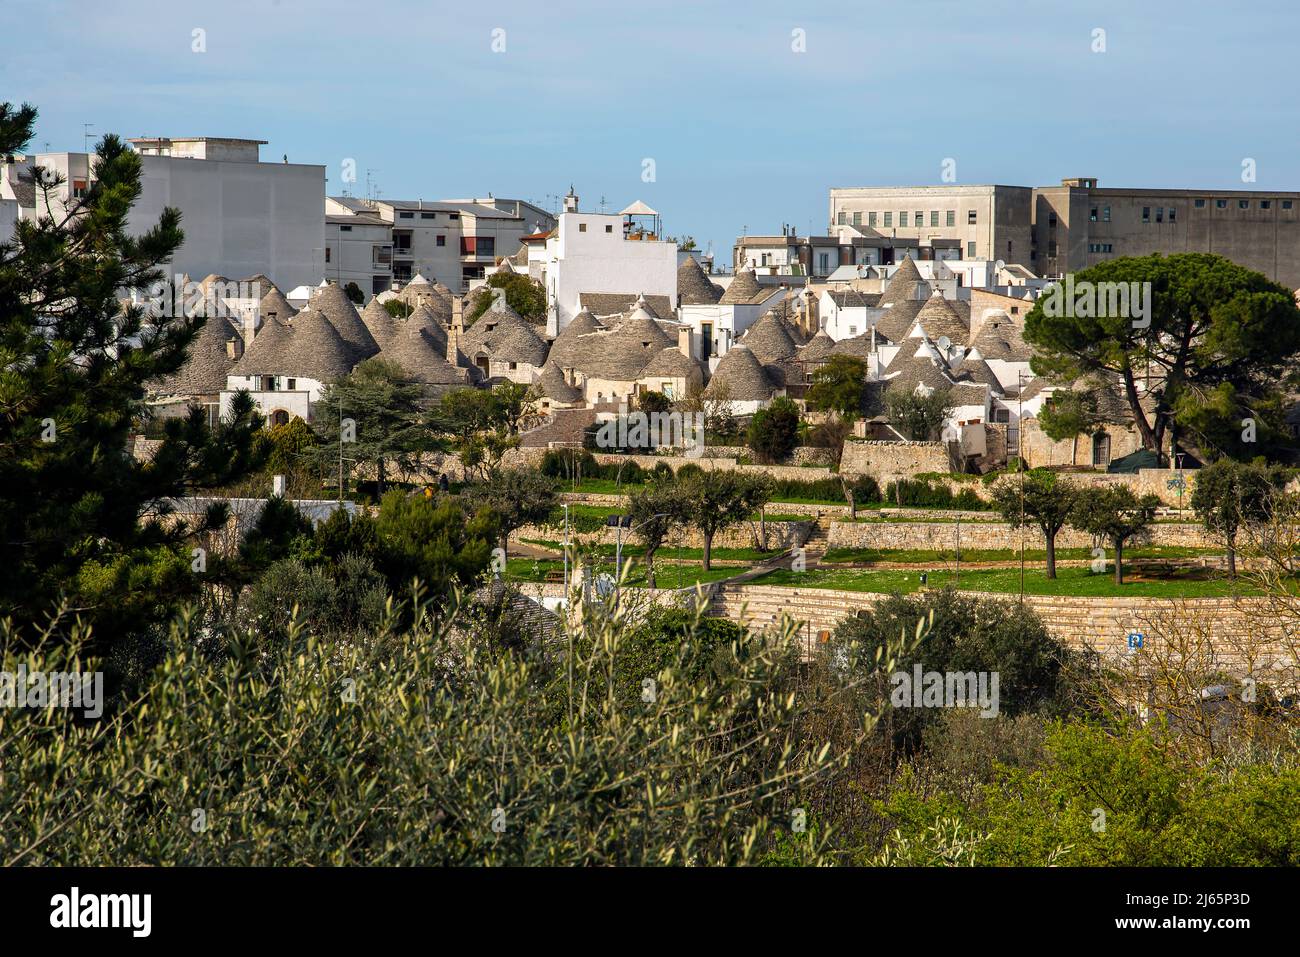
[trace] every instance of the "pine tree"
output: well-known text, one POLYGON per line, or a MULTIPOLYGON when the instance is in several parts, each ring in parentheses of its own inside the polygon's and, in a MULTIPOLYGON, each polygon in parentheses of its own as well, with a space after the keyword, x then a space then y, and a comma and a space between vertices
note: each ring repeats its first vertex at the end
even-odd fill
MULTIPOLYGON (((0 616, 11 617, 19 634, 28 634, 59 608, 93 625, 96 650, 105 650, 171 616, 181 602, 200 593, 205 562, 193 551, 195 533, 225 519, 219 507, 197 522, 180 522, 167 502, 176 497, 228 483, 254 466, 253 438, 261 423, 247 394, 238 398, 227 420, 210 429, 201 408, 166 422, 163 441, 150 461, 137 461, 129 444, 146 415, 147 385, 177 371, 206 319, 202 315, 157 317, 118 301, 127 289, 149 289, 162 279, 160 267, 182 243, 179 211, 167 208, 156 224, 138 236, 127 233, 128 212, 141 193, 141 159, 110 134, 98 144, 88 191, 64 207, 57 199, 60 177, 36 168, 38 218, 18 222, 12 240, 0 245, 0 556, 0 616)), ((31 138, 37 111, 0 104, 0 154, 18 153, 31 138)))

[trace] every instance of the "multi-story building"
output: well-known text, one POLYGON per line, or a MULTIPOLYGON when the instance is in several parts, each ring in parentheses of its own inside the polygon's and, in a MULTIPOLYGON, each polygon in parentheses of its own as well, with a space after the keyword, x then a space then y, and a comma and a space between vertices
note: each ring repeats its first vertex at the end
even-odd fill
POLYGON ((1026 262, 1029 256, 1033 190, 1028 187, 997 185, 944 185, 940 186, 831 188, 830 193, 830 228, 852 227, 866 237, 915 240, 920 248, 934 245, 935 240, 956 241, 959 258, 1026 262))
POLYGON ((326 199, 327 239, 331 261, 327 275, 345 284, 354 280, 368 296, 418 275, 443 283, 455 292, 463 292, 502 256, 514 254, 524 236, 551 229, 555 221, 548 212, 524 201, 494 198, 439 201, 364 199, 343 196, 326 199), (345 248, 350 242, 356 244, 353 250, 345 248), (332 261, 337 254, 341 261, 336 264, 332 261))
POLYGON ((1044 276, 1061 276, 1118 256, 1139 256, 1154 253, 1208 252, 1221 255, 1292 288, 1300 287, 1300 192, 1271 192, 1255 190, 1207 190, 1098 188, 1096 178, 1063 179, 1061 186, 1034 189, 1034 252, 1029 265, 1044 276))
POLYGON ((835 235, 802 237, 788 230, 779 235, 747 235, 737 238, 733 253, 734 270, 752 269, 762 282, 766 276, 805 277, 813 281, 825 280, 843 266, 869 266, 898 264, 906 257, 918 261, 960 259, 959 240, 939 237, 922 241, 914 237, 870 235, 867 227, 850 226, 836 227, 835 235))
MULTIPOLYGON (((197 277, 215 274, 235 279, 263 273, 283 288, 321 281, 325 248, 323 208, 325 168, 320 165, 260 162, 259 148, 265 141, 234 138, 196 137, 150 137, 130 140, 142 160, 141 194, 128 215, 128 230, 138 234, 154 226, 166 206, 180 209, 185 240, 170 260, 169 270, 197 277)), ((42 153, 7 162, 0 180, 0 197, 19 200, 23 218, 44 214, 44 191, 35 183, 34 166, 52 172, 61 182, 51 190, 50 204, 62 210, 87 191, 93 176, 91 155, 83 152, 42 153)))
MULTIPOLYGON (((1300 191, 1099 188, 1094 177, 1064 179, 1060 186, 949 185, 916 187, 836 188, 830 189, 830 231, 838 233, 838 249, 817 250, 806 266, 817 277, 822 258, 836 265, 897 262, 904 243, 917 243, 914 259, 946 258, 939 250, 954 250, 960 259, 1024 264, 1038 276, 1058 277, 1119 256, 1204 252, 1219 254, 1291 288, 1300 287, 1300 191)), ((745 237, 743 247, 750 262, 749 248, 760 246, 756 237, 745 237)))
POLYGON ((585 213, 578 210, 578 197, 571 191, 565 198, 565 209, 545 241, 543 270, 548 312, 548 332, 555 336, 583 309, 583 298, 599 295, 617 300, 621 308, 629 308, 640 296, 652 301, 658 297, 670 315, 659 317, 668 320, 677 307, 677 243, 659 238, 658 213, 638 201, 617 214, 585 213))

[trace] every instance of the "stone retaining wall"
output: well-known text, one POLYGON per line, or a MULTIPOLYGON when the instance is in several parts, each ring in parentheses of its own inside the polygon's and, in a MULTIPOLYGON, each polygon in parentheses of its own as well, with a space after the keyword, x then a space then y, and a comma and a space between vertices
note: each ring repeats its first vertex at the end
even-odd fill
MULTIPOLYGON (((812 522, 782 522, 766 521, 767 548, 775 552, 784 551, 805 541, 812 526, 812 522)), ((747 522, 719 531, 714 537, 713 548, 753 548, 759 522, 747 522)), ((563 538, 563 528, 529 525, 518 530, 510 536, 511 543, 524 539, 558 541, 563 538)), ((703 539, 698 529, 691 527, 678 527, 664 547, 703 548, 703 539)), ((598 533, 578 533, 584 541, 596 540, 603 544, 615 545, 617 541, 617 528, 605 527, 598 533)), ((629 534, 626 528, 623 533, 623 544, 638 546, 642 543, 635 533, 629 534)))
MULTIPOLYGON (((1071 648, 1092 650, 1112 661, 1132 657, 1126 638, 1131 631, 1144 634, 1142 655, 1168 654, 1170 642, 1193 636, 1224 669, 1261 675, 1273 674, 1278 681, 1295 681, 1299 643, 1270 601, 1263 598, 1087 598, 1052 596, 1025 596, 1024 603, 1037 613, 1051 634, 1071 648)), ((709 613, 756 627, 774 624, 784 612, 798 621, 811 646, 845 618, 872 606, 887 596, 874 593, 753 585, 719 585, 714 588, 709 613)), ((962 592, 967 597, 1008 602, 1019 600, 1016 595, 962 592)))
MULTIPOLYGON (((852 522, 836 521, 830 524, 828 542, 831 547, 854 548, 952 550, 959 544, 963 550, 1019 549, 1022 531, 1004 522, 990 521, 962 521, 959 528, 956 522, 852 522)), ((1159 522, 1126 543, 1126 549, 1144 545, 1202 547, 1222 547, 1222 542, 1207 535, 1200 524, 1159 522)), ((1056 538, 1056 548, 1090 548, 1099 545, 1109 550, 1110 542, 1096 542, 1092 536, 1067 527, 1056 538)), ((1036 526, 1025 528, 1024 541, 1029 549, 1045 549, 1044 537, 1036 526)))

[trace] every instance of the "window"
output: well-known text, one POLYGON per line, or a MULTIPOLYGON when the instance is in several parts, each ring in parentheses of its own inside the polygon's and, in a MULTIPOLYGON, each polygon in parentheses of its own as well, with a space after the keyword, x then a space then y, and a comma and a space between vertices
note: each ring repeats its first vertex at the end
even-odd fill
POLYGON ((587 224, 585 223, 579 223, 579 232, 586 232, 587 224))
POLYGON ((436 238, 436 247, 445 247, 446 243, 446 235, 438 235, 436 238))
POLYGON ((287 378, 287 390, 292 391, 296 390, 296 378, 287 378))
POLYGON ((372 262, 376 264, 385 265, 391 264, 392 260, 392 246, 385 246, 376 245, 372 247, 372 262))
POLYGON ((1048 245, 1048 254, 1049 258, 1055 258, 1057 255, 1057 245, 1056 241, 1050 241, 1048 245))
POLYGON ((612 233, 613 229, 612 224, 606 224, 605 227, 605 233, 612 233))
POLYGON ((449 220, 457 220, 460 218, 460 214, 457 212, 449 213, 449 220))
POLYGON ((1156 223, 1162 223, 1164 220, 1164 211, 1163 207, 1156 207, 1155 215, 1155 219, 1156 223))
MULTIPOLYGON (((853 214, 852 224, 855 226, 861 225, 862 219, 862 213, 859 211, 855 211, 853 214)), ((872 221, 874 225, 874 216, 872 221)))
POLYGON ((1142 214, 1142 223, 1149 223, 1151 214, 1151 207, 1143 207, 1142 214))
POLYGON ((1292 210, 1292 200, 1283 200, 1281 203, 1281 208, 1284 210, 1292 210))
POLYGON ((1055 229, 1057 225, 1057 217, 1054 211, 1049 214, 1049 222, 1048 220, 1049 229, 1055 229))
POLYGON ((1227 199, 1216 199, 1215 204, 1217 209, 1225 209, 1227 206, 1227 199))
POLYGON ((1176 222, 1176 209, 1171 206, 1168 210, 1168 221, 1172 223, 1176 222))
POLYGON ((1090 207, 1090 214, 1089 218, 1090 222, 1098 222, 1098 207, 1090 207))
POLYGON ((1007 254, 1009 258, 1012 254, 1013 246, 1013 241, 1008 240, 1007 245, 1007 254))
POLYGON ((850 325, 848 331, 849 338, 850 337, 856 336, 857 332, 857 326, 850 325))
POLYGON ((432 212, 421 212, 421 220, 433 220, 436 218, 436 214, 432 212))
POLYGON ((977 225, 977 211, 972 209, 968 211, 968 225, 977 225))
POLYGON ((1105 206, 1103 209, 1103 222, 1111 222, 1111 210, 1109 206, 1105 206))
POLYGON ((1266 210, 1271 208, 1271 201, 1267 200, 1261 200, 1260 203, 1260 208, 1266 210))
POLYGON ((325 263, 331 263, 331 248, 327 246, 325 249, 325 263))
POLYGON ((408 211, 399 211, 399 218, 404 219, 413 219, 414 217, 413 213, 408 211))
POLYGON ((915 212, 915 217, 914 221, 917 228, 923 227, 923 211, 919 210, 915 212))
POLYGON ((1238 208, 1242 210, 1248 209, 1250 204, 1248 200, 1238 200, 1238 208))
POLYGON ((967 246, 967 257, 972 259, 976 257, 976 241, 968 241, 967 246))
POLYGON ((991 421, 996 424, 1005 424, 1009 423, 1009 416, 1010 410, 1006 408, 996 407, 992 409, 992 417, 991 421))
POLYGON ((892 211, 885 211, 884 214, 884 226, 887 228, 892 226, 892 221, 893 215, 892 211))
POLYGON ((509 370, 514 372, 517 368, 517 363, 512 361, 513 362, 509 362, 509 370))
MULTIPOLYGON (((847 214, 843 211, 839 211, 837 218, 837 223, 841 225, 846 224, 847 220, 847 214)), ((855 223, 856 226, 856 220, 855 223)))
POLYGON ((877 213, 873 211, 868 213, 869 223, 870 227, 875 227, 877 224, 877 213))
POLYGON ((901 211, 899 214, 899 226, 904 227, 908 226, 908 213, 905 211, 901 211))
POLYGON ((955 210, 946 210, 946 225, 950 227, 955 225, 955 210))
POLYGON ((1194 200, 1194 204, 1195 208, 1204 208, 1206 204, 1205 198, 1199 198, 1194 200))
POLYGON ((345 232, 352 231, 353 227, 350 225, 340 225, 340 231, 345 232))
POLYGON ((1107 243, 1090 243, 1087 250, 1091 253, 1109 253, 1113 251, 1113 244, 1107 243))
POLYGON ((939 227, 939 211, 935 210, 930 212, 930 227, 939 227))

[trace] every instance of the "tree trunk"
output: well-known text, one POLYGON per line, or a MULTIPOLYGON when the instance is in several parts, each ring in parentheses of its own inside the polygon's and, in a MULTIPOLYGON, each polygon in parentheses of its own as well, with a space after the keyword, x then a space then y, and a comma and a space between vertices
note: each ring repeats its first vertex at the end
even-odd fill
POLYGON ((1235 537, 1227 537, 1227 555, 1228 567, 1230 579, 1235 581, 1237 577, 1236 559, 1235 552, 1235 537))
POLYGON ((654 557, 658 547, 647 547, 645 554, 646 578, 647 587, 652 590, 657 587, 655 574, 654 557))
MULTIPOLYGON (((1126 368, 1122 376, 1124 383, 1126 397, 1136 425, 1143 439, 1144 445, 1147 449, 1155 452, 1159 458, 1160 452, 1160 436, 1152 428, 1141 405, 1132 371, 1126 368)), ((1157 422, 1162 434, 1163 427, 1159 420, 1159 415, 1157 411, 1157 422)))
POLYGON ((1055 541, 1056 533, 1047 533, 1045 530, 1046 548, 1046 577, 1050 580, 1056 579, 1055 550, 1055 541))
POLYGON ((713 536, 713 532, 703 532, 703 570, 707 572, 711 569, 711 548, 713 536))
POLYGON ((1122 562, 1123 540, 1114 540, 1115 553, 1115 585, 1123 585, 1123 573, 1122 562))

